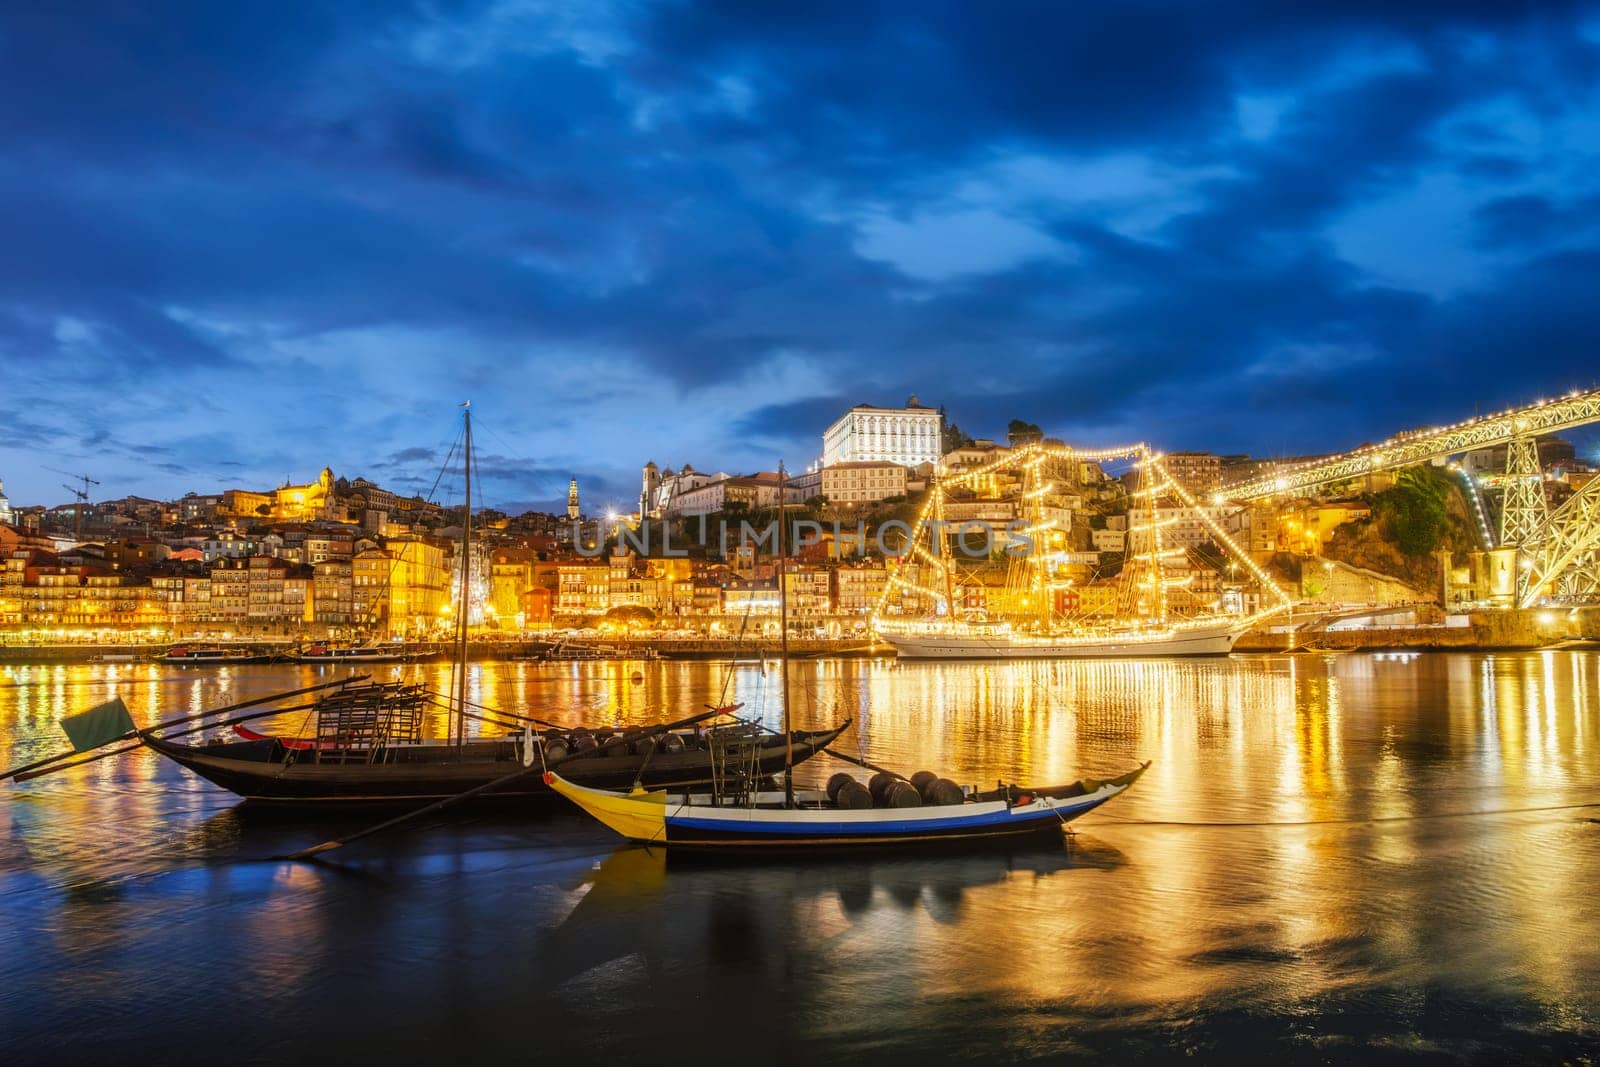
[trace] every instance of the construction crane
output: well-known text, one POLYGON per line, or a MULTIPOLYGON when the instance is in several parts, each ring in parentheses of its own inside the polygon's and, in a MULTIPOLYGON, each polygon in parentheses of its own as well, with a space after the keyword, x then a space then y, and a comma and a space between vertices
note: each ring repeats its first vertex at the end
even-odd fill
POLYGON ((78 502, 75 508, 75 542, 82 543, 83 511, 89 500, 89 486, 102 484, 86 474, 70 472, 52 467, 45 467, 46 470, 83 482, 83 488, 63 483, 63 488, 74 494, 78 502))

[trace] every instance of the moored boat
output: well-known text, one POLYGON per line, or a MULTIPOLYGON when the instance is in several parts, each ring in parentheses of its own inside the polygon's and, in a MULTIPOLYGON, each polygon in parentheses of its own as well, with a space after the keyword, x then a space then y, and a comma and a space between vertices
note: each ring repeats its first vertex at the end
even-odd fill
POLYGON ((1034 836, 1058 836, 1070 821, 1128 790, 1150 764, 1146 763, 1126 773, 1106 780, 1085 779, 1070 785, 1036 788, 1003 785, 988 792, 942 787, 918 790, 915 803, 906 793, 909 783, 896 790, 882 790, 882 801, 856 808, 863 787, 850 788, 837 775, 827 791, 796 792, 790 805, 782 792, 755 792, 734 801, 663 790, 608 791, 580 785, 554 770, 543 776, 548 786, 630 841, 696 850, 755 850, 914 847, 964 845, 1034 836))
POLYGON ((254 664, 277 662, 286 658, 279 651, 263 651, 258 649, 217 646, 202 646, 176 645, 153 657, 158 662, 181 666, 227 665, 254 664))
MULTIPOLYGON (((625 789, 637 781, 655 789, 714 790, 730 765, 769 777, 784 769, 786 744, 783 737, 754 737, 742 726, 692 730, 639 727, 627 730, 546 729, 458 743, 397 736, 398 730, 364 728, 347 718, 317 716, 322 725, 314 738, 278 737, 240 730, 241 740, 188 744, 145 733, 138 738, 147 746, 189 770, 255 804, 334 806, 443 800, 516 773, 519 768, 536 768, 490 795, 501 800, 552 796, 536 766, 558 767, 570 780, 598 788, 625 789)), ((827 730, 795 732, 792 745, 796 759, 807 759, 834 741, 849 723, 827 730)))
POLYGON ((311 664, 351 664, 356 665, 374 663, 410 663, 439 658, 443 653, 421 649, 412 649, 399 645, 390 646, 374 645, 343 647, 324 644, 312 644, 294 655, 295 662, 311 664))
POLYGON ((1232 619, 1093 633, 1032 634, 1007 628, 986 632, 980 628, 880 629, 879 637, 892 646, 901 658, 914 659, 1116 658, 1123 657, 1214 656, 1227 655, 1248 627, 1232 619))

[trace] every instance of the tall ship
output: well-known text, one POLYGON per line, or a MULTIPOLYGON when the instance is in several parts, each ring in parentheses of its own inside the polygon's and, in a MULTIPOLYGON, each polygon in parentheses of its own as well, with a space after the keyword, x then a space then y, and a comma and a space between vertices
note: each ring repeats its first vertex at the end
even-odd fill
POLYGON ((1112 658, 1227 655, 1245 632, 1293 603, 1288 595, 1260 568, 1150 448, 1143 444, 1112 450, 1083 451, 1034 440, 1006 450, 993 460, 938 473, 891 571, 873 615, 874 632, 906 659, 1112 658), (1120 490, 1108 491, 1089 477, 1089 467, 1121 461, 1135 474, 1121 511, 1120 490), (1121 552, 1092 552, 1092 530, 1073 522, 1077 514, 1121 534, 1121 552), (1183 537, 1169 530, 1182 521, 1183 537))

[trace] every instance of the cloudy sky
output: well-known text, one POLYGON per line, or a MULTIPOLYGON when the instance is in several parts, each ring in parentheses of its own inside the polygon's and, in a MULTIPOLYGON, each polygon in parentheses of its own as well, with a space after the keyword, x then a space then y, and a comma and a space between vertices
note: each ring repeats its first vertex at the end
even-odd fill
POLYGON ((852 402, 900 403, 912 391, 981 436, 1019 415, 1085 445, 1147 439, 1164 447, 1284 454, 1330 449, 1596 382, 1600 362, 1600 8, 1503 3, 1105 4, 626 4, 539 2, 316 4, 7 4, 0 13, 0 472, 14 504, 66 500, 52 467, 92 472, 104 497, 307 481, 322 467, 426 491, 457 428, 457 402, 473 400, 490 505, 556 500, 576 474, 593 502, 635 495, 642 462, 746 470, 814 459, 823 425, 852 402))

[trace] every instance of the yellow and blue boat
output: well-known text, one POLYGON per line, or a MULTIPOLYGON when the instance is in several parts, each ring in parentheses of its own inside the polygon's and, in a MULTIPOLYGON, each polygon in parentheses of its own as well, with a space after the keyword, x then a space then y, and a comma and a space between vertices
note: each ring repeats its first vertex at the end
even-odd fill
POLYGON ((576 784, 551 771, 543 775, 546 785, 628 840, 671 848, 750 850, 868 848, 972 844, 1040 835, 1059 837, 1072 819, 1098 807, 1129 789, 1149 765, 1148 761, 1127 773, 1104 780, 1085 779, 1069 785, 1037 788, 1004 785, 987 792, 941 786, 899 785, 881 793, 883 802, 856 808, 840 796, 868 792, 859 785, 840 788, 840 775, 826 791, 795 791, 792 804, 784 792, 753 793, 734 801, 709 795, 637 788, 630 792, 596 789, 576 784), (918 794, 913 802, 906 790, 918 794))

